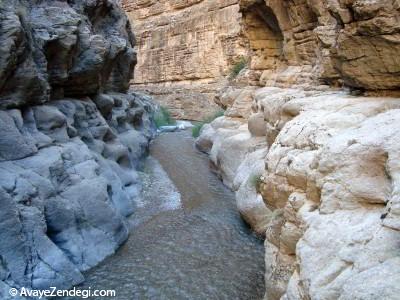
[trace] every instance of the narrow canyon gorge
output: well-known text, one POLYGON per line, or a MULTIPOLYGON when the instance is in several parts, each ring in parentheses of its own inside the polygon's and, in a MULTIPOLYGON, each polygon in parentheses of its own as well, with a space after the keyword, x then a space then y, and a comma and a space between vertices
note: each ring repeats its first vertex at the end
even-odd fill
POLYGON ((178 118, 198 120, 221 108, 225 110, 224 116, 204 125, 196 144, 199 149, 209 154, 213 167, 225 184, 235 192, 238 209, 245 220, 260 235, 265 237, 265 299, 400 299, 400 170, 398 162, 400 158, 400 59, 400 2, 390 0, 322 0, 230 0, 144 1, 126 0, 121 2, 137 33, 139 60, 133 87, 151 94, 178 118))
MULTIPOLYGON (((0 0, 0 300, 23 299, 41 299, 10 293, 14 289, 45 290, 55 286, 58 290, 84 289, 107 289, 116 291, 115 300, 157 299, 372 300, 400 300, 400 0, 0 0), (169 124, 158 124, 161 111, 169 124), (192 136, 187 127, 194 126, 192 136)), ((78 299, 75 295, 48 299, 78 299)))

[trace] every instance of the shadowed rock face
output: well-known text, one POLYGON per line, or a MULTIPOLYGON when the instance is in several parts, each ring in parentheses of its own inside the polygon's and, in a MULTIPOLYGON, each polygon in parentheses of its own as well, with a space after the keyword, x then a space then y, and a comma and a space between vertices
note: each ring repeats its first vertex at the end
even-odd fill
POLYGON ((152 120, 153 107, 149 97, 137 93, 125 94, 136 62, 134 39, 127 19, 114 1, 41 1, 5 0, 0 3, 0 237, 0 299, 8 299, 8 287, 42 289, 51 287, 68 288, 83 281, 82 271, 92 267, 114 252, 126 239, 128 234, 125 218, 133 212, 141 187, 136 170, 146 152, 154 128, 152 120))
POLYGON ((109 91, 126 92, 136 61, 136 56, 134 50, 134 37, 130 30, 130 25, 120 8, 112 1, 41 1, 7 0, 0 3, 0 20, 1 24, 0 39, 1 56, 0 61, 0 107, 4 108, 17 107, 24 105, 44 103, 52 99, 59 99, 65 97, 80 97, 109 91))

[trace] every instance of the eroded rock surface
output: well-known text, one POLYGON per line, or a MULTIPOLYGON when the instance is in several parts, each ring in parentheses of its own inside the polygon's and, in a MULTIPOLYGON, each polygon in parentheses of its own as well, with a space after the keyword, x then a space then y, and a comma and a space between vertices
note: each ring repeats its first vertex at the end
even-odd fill
POLYGON ((9 286, 42 289, 51 287, 68 288, 85 280, 81 272, 94 266, 111 254, 126 240, 129 232, 125 219, 135 208, 134 202, 140 195, 140 182, 135 170, 146 153, 148 144, 154 132, 152 119, 153 107, 148 96, 136 93, 126 94, 135 63, 134 40, 127 18, 114 1, 43 1, 5 0, 0 3, 0 131, 0 200, 1 204, 0 223, 0 299, 9 299, 9 286))
POLYGON ((240 1, 244 31, 251 46, 248 69, 241 72, 234 82, 220 91, 215 100, 217 104, 226 110, 225 116, 204 127, 196 143, 198 148, 209 153, 211 160, 225 183, 236 191, 238 208, 246 221, 259 233, 266 236, 266 299, 399 299, 396 281, 400 274, 398 262, 400 240, 398 202, 398 171, 400 108, 398 73, 400 65, 396 58, 400 52, 397 25, 400 9, 398 1, 315 1, 311 0, 279 1, 251 1, 240 1), (256 73, 261 74, 259 82, 264 88, 243 88, 243 83, 253 82, 256 73))
POLYGON ((259 233, 266 236, 266 299, 374 299, 380 295, 386 299, 398 299, 398 289, 393 280, 399 276, 400 269, 398 265, 400 236, 397 202, 399 140, 400 136, 397 129, 400 123, 400 100, 396 98, 372 97, 355 97, 344 91, 306 91, 299 89, 283 89, 273 87, 256 90, 251 105, 254 112, 249 120, 221 117, 203 128, 197 144, 200 149, 210 153, 210 157, 225 183, 236 191, 238 208, 247 222, 259 233), (250 129, 257 122, 257 128, 264 127, 265 135, 259 138, 260 130, 250 129), (255 173, 259 179, 257 185, 250 179, 255 173), (391 274, 390 279, 383 281, 382 274, 391 274))
POLYGON ((136 87, 154 94, 159 101, 170 108, 176 117, 197 120, 212 113, 215 108, 212 100, 217 90, 227 85, 251 86, 272 86, 288 88, 322 89, 329 85, 350 87, 359 90, 397 90, 400 86, 400 63, 397 58, 400 51, 399 28, 398 22, 400 10, 399 1, 383 0, 364 1, 350 0, 326 0, 322 1, 308 0, 279 1, 271 0, 237 0, 153 1, 123 0, 123 6, 133 23, 138 36, 139 65, 133 82, 136 87), (235 76, 231 77, 233 68, 244 59, 246 67, 235 76))
POLYGON ((397 288, 389 283, 378 285, 380 277, 375 268, 389 267, 391 272, 399 274, 400 270, 393 260, 399 256, 398 247, 400 235, 397 227, 388 225, 394 219, 391 207, 396 201, 396 175, 391 175, 395 169, 396 164, 392 159, 398 154, 397 143, 399 136, 395 129, 399 123, 399 98, 363 98, 334 93, 291 99, 282 106, 280 119, 285 122, 266 158, 267 167, 261 187, 261 192, 267 205, 280 212, 271 222, 267 232, 266 248, 267 282, 267 299, 300 299, 307 296, 313 299, 373 299, 377 293, 385 295, 386 299, 397 299, 397 288), (364 286, 357 283, 360 277, 364 277, 364 286), (371 275, 367 281, 364 276, 366 272, 371 275))
POLYGON ((211 0, 171 1, 167 0, 147 1, 123 0, 123 6, 133 24, 138 40, 139 61, 134 81, 134 88, 149 92, 164 105, 168 106, 176 117, 187 119, 199 120, 215 112, 218 108, 214 103, 213 99, 224 78, 229 72, 231 66, 240 56, 245 55, 245 48, 242 42, 238 0, 211 0))

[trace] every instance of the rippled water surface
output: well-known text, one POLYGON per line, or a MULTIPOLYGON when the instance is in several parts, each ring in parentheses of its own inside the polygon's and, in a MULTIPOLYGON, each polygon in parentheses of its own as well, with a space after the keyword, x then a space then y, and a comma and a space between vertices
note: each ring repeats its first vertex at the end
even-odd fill
POLYGON ((209 169, 207 157, 194 149, 193 140, 188 132, 162 134, 154 141, 151 150, 151 155, 147 161, 143 177, 144 185, 143 198, 138 204, 138 208, 131 218, 132 232, 128 241, 117 253, 86 274, 87 280, 82 288, 89 287, 93 289, 116 289, 117 299, 125 300, 142 299, 230 299, 261 299, 264 291, 264 264, 263 260, 264 252, 262 241, 256 238, 242 221, 235 207, 234 194, 224 186, 209 169))

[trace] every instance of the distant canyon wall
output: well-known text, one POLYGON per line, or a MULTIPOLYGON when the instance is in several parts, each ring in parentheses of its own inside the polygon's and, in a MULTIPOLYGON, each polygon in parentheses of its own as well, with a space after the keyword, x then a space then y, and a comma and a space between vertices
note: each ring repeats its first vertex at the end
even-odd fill
POLYGON ((285 1, 263 0, 227 0, 155 1, 123 0, 122 4, 134 26, 137 35, 139 61, 133 86, 153 93, 160 102, 170 107, 177 117, 196 119, 216 109, 212 100, 216 94, 216 90, 228 85, 252 85, 285 87, 346 86, 361 90, 395 90, 399 88, 400 63, 398 59, 399 45, 399 29, 397 18, 398 2, 386 0, 369 2, 336 0, 332 1, 297 0, 285 1), (247 69, 234 79, 228 78, 232 69, 242 58, 247 61, 247 69))
POLYGON ((232 65, 241 57, 246 55, 246 48, 241 33, 239 5, 237 0, 228 0, 152 1, 123 0, 123 6, 133 24, 137 38, 138 64, 133 82, 134 87, 151 92, 159 101, 168 106, 177 117, 188 119, 198 119, 215 111, 217 107, 213 101, 216 90, 220 88, 232 65))
POLYGON ((243 0, 229 2, 215 1, 125 1, 125 7, 136 22, 139 39, 139 79, 134 84, 147 89, 154 88, 162 96, 160 101, 171 107, 176 115, 191 118, 210 112, 199 95, 214 97, 215 103, 226 110, 225 115, 203 128, 196 145, 207 153, 225 184, 236 192, 237 206, 243 217, 259 234, 266 237, 266 300, 323 299, 398 299, 397 281, 400 276, 399 251, 399 170, 398 165, 399 123, 400 55, 400 2, 390 0, 359 1, 355 0, 284 0, 243 0), (231 76, 231 70, 242 57, 247 65, 235 76, 231 76), (178 69, 172 66, 174 57, 179 57, 178 69), (208 35, 195 34, 199 29, 206 30, 208 35))

